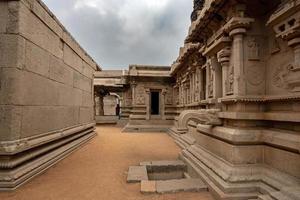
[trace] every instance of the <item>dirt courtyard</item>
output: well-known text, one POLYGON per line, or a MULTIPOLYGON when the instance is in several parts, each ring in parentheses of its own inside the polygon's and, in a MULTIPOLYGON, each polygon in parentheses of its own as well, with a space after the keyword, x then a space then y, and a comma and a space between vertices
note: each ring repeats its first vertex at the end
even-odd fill
POLYGON ((149 195, 144 195, 140 193, 140 184, 126 184, 126 172, 130 165, 137 165, 140 161, 161 160, 171 160, 176 159, 180 150, 169 136, 163 133, 121 133, 121 128, 110 126, 97 126, 98 136, 68 157, 51 168, 41 175, 35 178, 20 188, 13 192, 0 192, 0 199, 3 200, 211 200, 212 198, 208 192, 198 193, 183 193, 159 195, 155 194, 149 195))

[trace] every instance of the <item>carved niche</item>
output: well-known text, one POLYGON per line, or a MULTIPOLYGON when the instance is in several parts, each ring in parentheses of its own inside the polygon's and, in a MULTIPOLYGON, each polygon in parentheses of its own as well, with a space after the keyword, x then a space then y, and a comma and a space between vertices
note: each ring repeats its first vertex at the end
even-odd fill
POLYGON ((250 37, 247 44, 248 50, 248 60, 252 61, 256 61, 260 60, 259 50, 259 46, 260 47, 258 42, 256 38, 254 37, 250 37))
POLYGON ((143 87, 137 87, 136 90, 136 96, 135 94, 136 100, 136 104, 139 105, 145 105, 145 88, 143 87))

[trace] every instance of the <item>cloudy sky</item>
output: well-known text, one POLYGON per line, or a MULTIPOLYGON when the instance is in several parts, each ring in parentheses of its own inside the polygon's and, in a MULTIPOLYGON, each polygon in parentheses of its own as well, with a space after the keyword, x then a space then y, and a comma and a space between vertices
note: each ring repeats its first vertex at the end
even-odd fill
POLYGON ((183 45, 184 38, 187 34, 190 23, 189 17, 192 10, 192 0, 59 0, 43 0, 46 4, 60 20, 82 46, 97 62, 103 69, 110 69, 127 68, 129 64, 140 64, 169 65, 176 59, 179 51, 179 47, 183 45))

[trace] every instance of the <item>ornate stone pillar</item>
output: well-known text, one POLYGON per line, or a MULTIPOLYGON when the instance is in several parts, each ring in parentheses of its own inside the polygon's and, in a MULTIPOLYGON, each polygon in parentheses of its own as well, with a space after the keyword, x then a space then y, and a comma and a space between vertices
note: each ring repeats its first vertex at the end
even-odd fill
MULTIPOLYGON (((246 93, 246 81, 244 71, 244 36, 246 33, 251 24, 255 20, 252 18, 245 18, 244 15, 244 11, 246 10, 239 10, 240 16, 238 17, 234 17, 225 25, 225 29, 229 34, 229 36, 233 38, 232 49, 233 58, 232 62, 233 66, 232 71, 233 80, 232 86, 233 84, 233 93, 236 95, 244 96, 246 93)), ((241 8, 243 8, 242 5, 241 8)))
POLYGON ((233 72, 232 67, 231 68, 229 67, 231 51, 230 47, 227 47, 223 49, 218 53, 218 62, 221 64, 222 68, 222 89, 223 97, 227 95, 229 95, 233 94, 233 82, 232 75, 234 74, 230 74, 233 72))

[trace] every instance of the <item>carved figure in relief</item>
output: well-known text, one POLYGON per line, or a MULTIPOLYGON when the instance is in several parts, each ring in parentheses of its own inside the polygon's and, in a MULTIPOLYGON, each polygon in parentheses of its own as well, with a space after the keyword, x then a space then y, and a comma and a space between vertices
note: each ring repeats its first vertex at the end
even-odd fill
POLYGON ((229 71, 227 83, 227 92, 228 94, 232 94, 233 93, 234 83, 234 68, 232 65, 229 69, 229 71))
POLYGON ((213 85, 214 79, 214 75, 212 67, 209 67, 210 71, 209 69, 209 76, 208 91, 209 97, 213 97, 213 91, 214 91, 213 87, 214 83, 213 85))
POLYGON ((293 66, 294 65, 290 64, 286 66, 280 66, 276 67, 276 68, 273 75, 273 84, 278 87, 281 88, 289 89, 288 88, 288 86, 286 80, 287 77, 293 68, 293 66))
POLYGON ((248 47, 248 59, 251 60, 257 60, 261 59, 259 57, 259 45, 256 39, 253 37, 254 38, 250 38, 247 45, 248 47))

